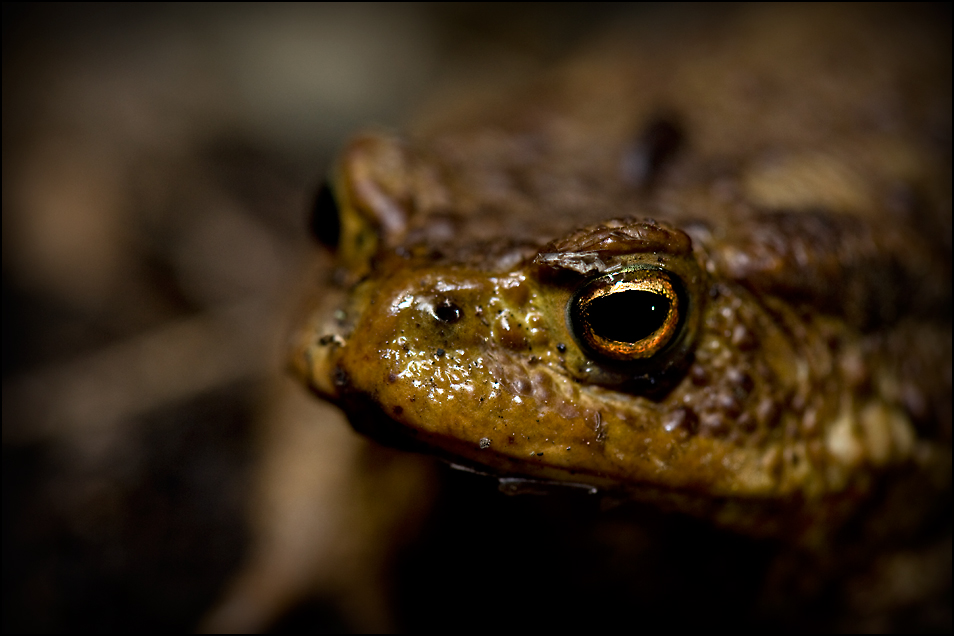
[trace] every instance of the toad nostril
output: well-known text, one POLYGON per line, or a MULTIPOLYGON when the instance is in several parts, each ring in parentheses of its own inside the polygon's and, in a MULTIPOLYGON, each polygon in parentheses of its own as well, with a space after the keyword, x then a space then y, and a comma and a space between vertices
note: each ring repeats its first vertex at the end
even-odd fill
POLYGON ((463 313, 461 308, 449 300, 444 300, 437 304, 434 309, 434 316, 440 321, 446 323, 453 323, 457 321, 462 317, 463 313))

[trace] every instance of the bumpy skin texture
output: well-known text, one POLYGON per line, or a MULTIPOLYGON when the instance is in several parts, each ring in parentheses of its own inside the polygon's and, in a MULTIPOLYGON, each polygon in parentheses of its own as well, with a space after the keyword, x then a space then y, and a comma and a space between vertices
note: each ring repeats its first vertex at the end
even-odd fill
POLYGON ((316 310, 296 336, 293 367, 317 393, 343 406, 357 429, 392 443, 403 438, 453 461, 499 474, 583 484, 622 496, 653 501, 753 533, 804 535, 838 524, 883 480, 912 479, 927 502, 949 491, 951 458, 951 110, 949 34, 886 10, 805 7, 758 11, 664 40, 649 33, 604 44, 526 89, 464 111, 407 139, 368 134, 350 143, 332 180, 340 218, 338 301, 316 310), (665 272, 680 288, 679 332, 658 354, 629 365, 602 358, 579 338, 568 309, 588 282, 629 267, 665 272))

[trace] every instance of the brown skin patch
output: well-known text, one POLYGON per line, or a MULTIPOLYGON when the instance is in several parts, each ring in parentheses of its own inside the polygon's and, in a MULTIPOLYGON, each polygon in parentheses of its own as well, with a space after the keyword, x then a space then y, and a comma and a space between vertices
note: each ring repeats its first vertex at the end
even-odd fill
POLYGON ((586 483, 629 497, 659 502, 751 532, 794 534, 837 525, 881 478, 905 467, 950 464, 950 152, 936 143, 950 137, 949 102, 950 55, 932 55, 894 23, 825 16, 825 30, 793 9, 790 18, 751 29, 741 23, 699 33, 677 53, 652 40, 618 43, 605 59, 578 62, 486 113, 406 140, 364 135, 347 148, 335 181, 343 217, 341 255, 347 326, 306 326, 295 353, 297 371, 317 392, 355 412, 365 400, 388 419, 357 423, 363 431, 399 430, 437 454, 499 473, 586 483), (680 124, 642 150, 652 177, 620 175, 620 158, 632 152, 633 131, 652 129, 662 103, 680 124), (657 323, 624 314, 641 311, 641 302, 603 303, 604 297, 643 291, 667 299, 657 323), (331 329, 343 344, 315 349, 320 336, 331 329), (921 104, 898 93, 898 86, 919 86, 921 104))

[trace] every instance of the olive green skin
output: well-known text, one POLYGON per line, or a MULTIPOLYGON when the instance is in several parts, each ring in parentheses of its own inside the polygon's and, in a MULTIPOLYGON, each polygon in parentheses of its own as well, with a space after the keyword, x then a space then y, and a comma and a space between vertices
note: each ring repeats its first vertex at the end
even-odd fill
POLYGON ((880 481, 907 474, 923 481, 927 500, 950 489, 951 443, 950 150, 936 139, 950 139, 950 56, 916 28, 873 10, 856 16, 841 8, 753 12, 687 38, 677 52, 650 38, 612 42, 547 76, 524 94, 502 96, 440 124, 421 127, 406 140, 375 133, 357 138, 346 148, 332 180, 341 221, 338 286, 296 333, 292 363, 299 376, 321 396, 343 406, 357 429, 395 444, 402 439, 452 461, 499 474, 581 484, 696 514, 751 533, 818 536, 842 520, 880 481), (678 328, 652 355, 627 360, 607 354, 582 336, 574 315, 583 292, 613 272, 659 271, 678 288, 678 328), (678 131, 659 144, 658 129, 678 131))

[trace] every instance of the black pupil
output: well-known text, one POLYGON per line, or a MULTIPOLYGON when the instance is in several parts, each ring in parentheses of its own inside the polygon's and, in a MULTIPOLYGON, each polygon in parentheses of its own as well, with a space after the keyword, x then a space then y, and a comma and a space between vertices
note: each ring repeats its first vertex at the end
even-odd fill
POLYGON ((587 321, 592 332, 601 337, 611 341, 635 343, 649 336, 656 331, 664 324, 670 309, 670 301, 665 296, 647 291, 632 290, 605 295, 589 302, 585 308, 587 321))

